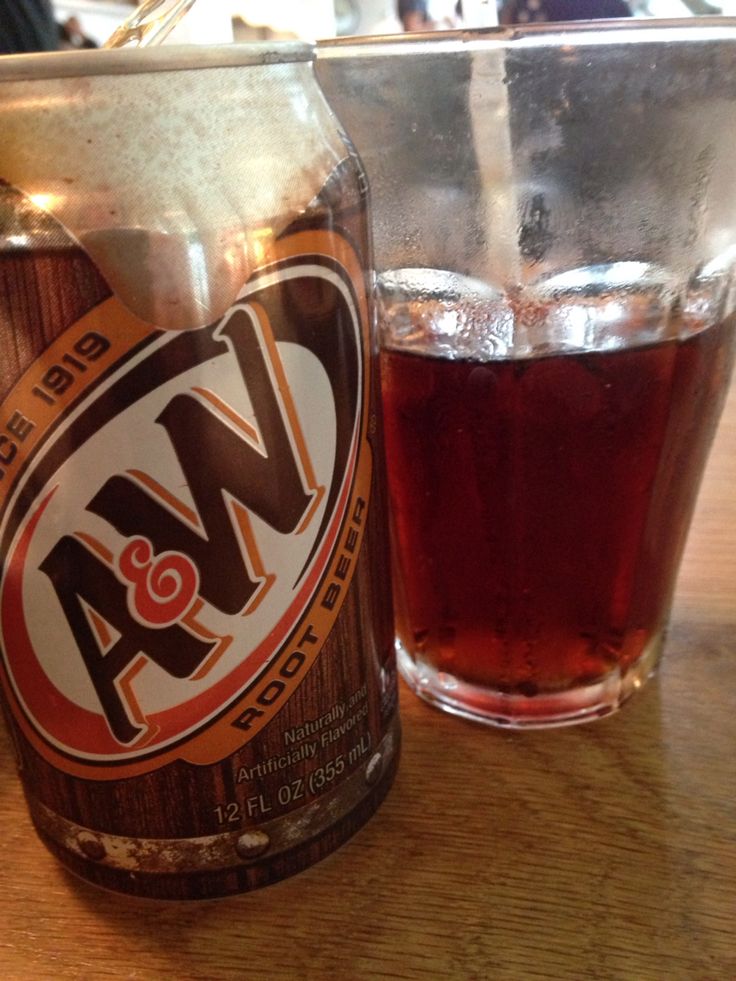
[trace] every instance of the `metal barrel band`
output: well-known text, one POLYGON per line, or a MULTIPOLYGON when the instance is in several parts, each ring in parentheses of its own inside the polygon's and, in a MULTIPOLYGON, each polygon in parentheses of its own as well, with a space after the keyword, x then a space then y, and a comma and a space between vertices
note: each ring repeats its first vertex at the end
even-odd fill
POLYGON ((222 870, 264 859, 286 852, 325 831, 351 812, 359 801, 376 786, 389 769, 398 747, 399 739, 398 724, 395 720, 381 743, 362 765, 333 791, 292 812, 252 828, 193 838, 169 839, 129 837, 109 834, 82 826, 64 818, 37 801, 32 802, 31 811, 36 827, 62 847, 82 858, 121 870, 159 875, 222 870))

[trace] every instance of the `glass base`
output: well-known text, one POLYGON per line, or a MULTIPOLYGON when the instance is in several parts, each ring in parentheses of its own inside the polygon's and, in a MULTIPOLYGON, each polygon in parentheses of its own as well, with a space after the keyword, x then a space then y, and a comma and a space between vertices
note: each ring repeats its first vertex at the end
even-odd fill
POLYGON ((558 727, 586 722, 615 712, 636 691, 642 687, 655 670, 659 661, 664 641, 664 630, 652 639, 638 659, 623 674, 619 668, 594 683, 561 692, 528 696, 491 690, 462 681, 420 661, 415 661, 398 639, 396 645, 400 673, 412 690, 423 700, 451 714, 487 725, 511 729, 536 729, 558 727))

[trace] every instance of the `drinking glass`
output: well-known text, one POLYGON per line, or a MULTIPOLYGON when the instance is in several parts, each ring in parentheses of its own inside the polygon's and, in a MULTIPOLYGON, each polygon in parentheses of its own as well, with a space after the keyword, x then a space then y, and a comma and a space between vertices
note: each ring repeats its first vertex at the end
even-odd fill
POLYGON ((676 577, 702 474, 727 388, 734 354, 736 229, 736 20, 628 21, 340 41, 320 46, 319 78, 366 167, 373 200, 385 427, 393 521, 397 644, 403 676, 418 695, 450 712, 500 726, 545 728, 610 714, 648 679, 660 659, 676 577))

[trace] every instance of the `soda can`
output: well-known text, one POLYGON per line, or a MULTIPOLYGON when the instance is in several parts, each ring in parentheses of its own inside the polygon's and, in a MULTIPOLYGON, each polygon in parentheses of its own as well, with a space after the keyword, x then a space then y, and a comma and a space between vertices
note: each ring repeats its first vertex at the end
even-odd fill
POLYGON ((348 838, 377 809, 396 773, 399 740, 382 453, 370 292, 370 248, 364 176, 315 82, 310 45, 282 44, 9 57, 0 62, 0 534, 0 630, 4 705, 32 820, 45 845, 73 872, 104 887, 154 898, 203 899, 264 886, 313 864, 348 838))

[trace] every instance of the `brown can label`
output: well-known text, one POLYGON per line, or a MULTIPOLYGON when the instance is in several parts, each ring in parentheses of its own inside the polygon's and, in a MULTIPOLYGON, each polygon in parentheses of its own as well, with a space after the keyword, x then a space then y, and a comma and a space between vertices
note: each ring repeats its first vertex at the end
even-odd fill
POLYGON ((369 504, 373 460, 367 434, 370 377, 364 273, 350 244, 331 231, 304 231, 284 239, 225 316, 211 327, 181 332, 161 331, 136 318, 114 297, 108 298, 55 340, 15 385, 0 407, 0 539, 5 561, 0 588, 3 678, 14 715, 29 741, 50 764, 70 775, 105 780, 144 774, 177 759, 197 764, 215 763, 244 745, 278 713, 311 668, 335 622, 356 568, 369 504))

